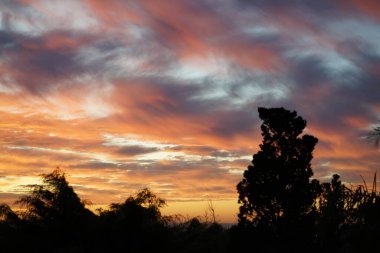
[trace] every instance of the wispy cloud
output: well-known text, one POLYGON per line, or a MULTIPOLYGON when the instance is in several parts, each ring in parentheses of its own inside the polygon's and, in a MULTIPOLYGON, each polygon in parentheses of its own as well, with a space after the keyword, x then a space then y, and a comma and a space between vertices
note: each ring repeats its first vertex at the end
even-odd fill
POLYGON ((7 185, 15 185, 59 165, 68 172, 74 185, 83 196, 101 204, 120 200, 134 190, 143 186, 152 187, 166 198, 173 200, 200 200, 211 194, 217 199, 236 199, 235 186, 261 140, 257 106, 283 106, 296 111, 308 121, 307 132, 319 138, 313 165, 315 176, 322 179, 338 171, 345 182, 360 182, 360 174, 370 177, 376 169, 379 155, 372 145, 362 138, 380 115, 380 49, 379 45, 380 33, 379 4, 376 0, 356 1, 222 1, 99 1, 93 0, 71 1, 21 0, 0 2, 0 167, 2 188, 0 198, 9 202, 17 193, 6 194, 7 185))

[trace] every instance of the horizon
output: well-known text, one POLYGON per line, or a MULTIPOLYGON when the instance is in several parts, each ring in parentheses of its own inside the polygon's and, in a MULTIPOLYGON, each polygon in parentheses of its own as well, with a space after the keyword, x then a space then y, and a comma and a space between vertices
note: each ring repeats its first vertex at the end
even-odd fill
POLYGON ((147 187, 169 203, 162 213, 203 216, 209 199, 213 201, 221 223, 236 222, 238 210, 236 187, 262 140, 257 107, 282 107, 295 112, 307 121, 306 133, 319 139, 313 154, 312 167, 315 178, 325 182, 338 173, 345 184, 361 184, 363 179, 371 183, 380 162, 379 150, 366 137, 380 119, 380 3, 375 0, 329 1, 249 1, 237 0, 207 1, 98 1, 94 0, 72 1, 19 0, 0 2, 0 202, 11 204, 25 192, 21 185, 39 183, 39 175, 60 167, 66 174, 69 182, 81 198, 90 200, 96 206, 105 206, 123 201, 137 190, 147 187))

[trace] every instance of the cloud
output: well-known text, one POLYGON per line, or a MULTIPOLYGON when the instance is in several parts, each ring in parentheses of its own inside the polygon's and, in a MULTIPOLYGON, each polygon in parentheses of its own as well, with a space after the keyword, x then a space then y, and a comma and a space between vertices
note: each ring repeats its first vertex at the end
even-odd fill
POLYGON ((325 179, 337 171, 345 182, 359 183, 360 173, 369 179, 378 165, 378 152, 363 138, 371 125, 377 122, 380 113, 379 90, 380 51, 379 46, 380 32, 376 1, 226 1, 160 1, 160 5, 151 1, 41 1, 1 1, 0 9, 0 171, 8 185, 16 185, 16 178, 34 177, 59 165, 71 175, 69 179, 83 196, 101 204, 120 201, 138 188, 150 186, 169 200, 202 200, 212 193, 216 199, 236 199, 235 186, 261 142, 260 129, 257 107, 284 107, 296 111, 308 121, 306 132, 319 138, 314 156, 313 167, 317 178, 325 179))

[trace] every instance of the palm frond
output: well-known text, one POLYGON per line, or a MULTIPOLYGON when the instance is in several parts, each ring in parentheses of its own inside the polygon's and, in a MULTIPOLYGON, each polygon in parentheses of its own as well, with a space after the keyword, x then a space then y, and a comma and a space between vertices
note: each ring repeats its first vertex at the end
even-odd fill
POLYGON ((374 145, 378 148, 380 143, 380 126, 375 127, 367 136, 367 139, 373 140, 374 141, 374 145))

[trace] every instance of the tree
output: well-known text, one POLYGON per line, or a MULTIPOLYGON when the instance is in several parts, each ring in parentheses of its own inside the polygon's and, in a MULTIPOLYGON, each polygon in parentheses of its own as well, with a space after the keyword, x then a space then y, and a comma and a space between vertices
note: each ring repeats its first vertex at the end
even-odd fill
POLYGON ((33 220, 37 220, 49 222, 56 222, 65 223, 67 222, 74 223, 79 220, 82 220, 92 214, 89 210, 85 208, 85 205, 74 191, 67 181, 64 173, 58 168, 51 173, 42 175, 43 184, 39 185, 29 185, 26 187, 30 188, 30 194, 20 198, 16 203, 26 207, 26 218, 33 220))
POLYGON ((48 174, 42 174, 42 184, 28 185, 29 191, 27 195, 20 198, 16 203, 24 207, 24 211, 20 213, 22 218, 21 222, 20 231, 24 231, 18 241, 25 242, 17 246, 17 252, 71 252, 80 242, 85 246, 96 223, 96 218, 94 214, 86 208, 84 203, 69 184, 64 173, 58 168, 48 174))
POLYGON ((258 108, 259 116, 263 121, 261 128, 263 139, 260 149, 253 157, 252 163, 244 173, 243 178, 237 186, 239 197, 238 201, 240 205, 239 216, 239 224, 269 224, 275 227, 279 222, 292 223, 301 222, 302 218, 311 212, 317 196, 320 190, 320 186, 317 180, 309 180, 313 173, 311 167, 312 152, 318 140, 314 137, 309 135, 300 136, 306 126, 306 121, 299 116, 295 111, 291 112, 283 108, 258 108))
POLYGON ((213 204, 212 199, 208 198, 210 199, 207 199, 207 208, 205 212, 205 219, 207 223, 211 218, 211 223, 213 224, 217 224, 216 218, 216 214, 215 207, 213 204))
POLYGON ((120 223, 126 223, 135 225, 139 225, 143 222, 150 222, 157 223, 162 221, 160 209, 166 205, 166 202, 162 199, 158 197, 151 191, 147 187, 137 192, 136 196, 131 196, 126 199, 124 203, 111 203, 109 210, 100 210, 101 216, 112 217, 120 223))
POLYGON ((17 214, 11 209, 9 205, 2 203, 4 204, 0 204, 0 222, 9 223, 14 223, 19 222, 19 218, 17 214))
POLYGON ((166 205, 165 201, 157 196, 147 188, 138 191, 135 196, 130 196, 122 203, 112 203, 107 210, 99 209, 100 219, 102 223, 101 230, 98 234, 99 238, 103 243, 104 247, 108 247, 106 252, 124 252, 127 247, 129 252, 152 252, 158 246, 163 247, 166 241, 167 233, 165 221, 161 214, 160 208, 166 205))

